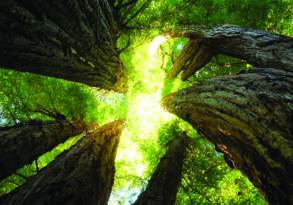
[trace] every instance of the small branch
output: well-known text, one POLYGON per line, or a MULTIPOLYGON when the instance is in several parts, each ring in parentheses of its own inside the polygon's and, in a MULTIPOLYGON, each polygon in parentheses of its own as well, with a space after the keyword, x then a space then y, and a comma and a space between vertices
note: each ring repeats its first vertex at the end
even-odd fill
POLYGON ((28 177, 18 172, 16 172, 16 175, 26 180, 28 179, 28 177))
POLYGON ((165 51, 164 50, 161 44, 160 46, 160 50, 162 54, 162 63, 160 67, 160 68, 166 72, 166 73, 168 72, 164 69, 165 59, 165 55, 169 56, 171 60, 172 64, 174 64, 173 50, 171 54, 165 51))
POLYGON ((191 194, 189 192, 188 187, 186 187, 181 184, 182 189, 186 192, 184 193, 187 193, 190 203, 190 205, 193 205, 193 202, 191 194))
POLYGON ((38 164, 38 159, 36 159, 35 161, 36 171, 37 175, 38 174, 40 170, 38 164))
POLYGON ((146 0, 142 5, 130 18, 126 20, 123 24, 126 25, 138 15, 142 12, 151 1, 152 0, 146 0))
POLYGON ((123 4, 123 0, 119 0, 121 1, 116 5, 118 6, 115 6, 115 9, 120 9, 124 7, 126 7, 130 5, 135 5, 136 4, 138 0, 131 0, 123 4))
POLYGON ((129 48, 129 47, 131 44, 130 35, 128 35, 128 37, 127 44, 122 48, 118 50, 118 54, 122 53, 124 51, 128 48, 129 48))
MULTIPOLYGON (((123 2, 123 0, 119 0, 116 6, 113 7, 116 8, 120 6, 123 2)), ((114 1, 115 1, 116 0, 114 0, 114 1)))
POLYGON ((184 176, 182 177, 185 182, 190 189, 194 192, 198 193, 199 195, 204 197, 208 202, 212 203, 212 201, 205 195, 207 194, 202 193, 198 190, 191 186, 185 177, 184 176))
POLYGON ((165 57, 163 49, 161 45, 160 44, 160 49, 162 53, 162 63, 160 67, 166 74, 167 72, 164 68, 165 61, 165 57))

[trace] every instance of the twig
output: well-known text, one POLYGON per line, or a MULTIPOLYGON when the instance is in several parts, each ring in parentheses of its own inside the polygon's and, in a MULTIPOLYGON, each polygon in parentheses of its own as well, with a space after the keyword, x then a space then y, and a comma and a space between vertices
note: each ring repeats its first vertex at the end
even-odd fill
POLYGON ((35 162, 36 170, 37 175, 38 174, 40 170, 38 164, 38 160, 36 158, 35 162))

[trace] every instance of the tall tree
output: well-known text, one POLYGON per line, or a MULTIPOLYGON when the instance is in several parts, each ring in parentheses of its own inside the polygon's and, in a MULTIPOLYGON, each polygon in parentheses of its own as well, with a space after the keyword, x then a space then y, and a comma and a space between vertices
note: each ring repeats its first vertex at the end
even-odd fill
POLYGON ((115 121, 88 133, 87 135, 69 150, 62 154, 53 162, 45 168, 37 175, 31 178, 23 185, 7 195, 0 198, 0 204, 10 205, 15 204, 23 205, 28 204, 32 205, 36 204, 41 205, 49 204, 64 205, 78 205, 82 204, 97 205, 106 205, 110 194, 114 179, 114 162, 121 132, 123 125, 123 121, 115 121))
POLYGON ((0 180, 14 173, 16 170, 38 158, 41 155, 49 151, 59 144, 63 142, 67 139, 83 132, 85 127, 82 122, 69 122, 65 120, 60 121, 55 121, 45 122, 31 121, 23 125, 19 125, 10 127, 6 127, 0 128, 0 180))
MULTIPOLYGON (((191 44, 185 48, 183 52, 174 64, 175 71, 172 76, 176 75, 180 69, 175 67, 179 65, 190 71, 184 70, 186 78, 209 61, 202 63, 201 54, 211 52, 209 59, 213 55, 213 51, 228 51, 224 54, 236 56, 262 67, 253 69, 248 72, 234 76, 225 76, 202 82, 166 97, 163 102, 168 110, 189 122, 203 135, 216 145, 217 149, 225 154, 231 165, 239 169, 264 193, 271 204, 293 204, 293 199, 291 195, 293 188, 292 182, 293 178, 292 172, 293 166, 293 129, 292 125, 293 113, 292 106, 293 98, 292 87, 293 89, 292 54, 292 38, 277 36, 269 33, 243 29, 237 29, 238 33, 233 29, 228 36, 226 30, 222 30, 223 33, 216 33, 221 41, 214 41, 215 44, 211 44, 215 50, 205 49, 201 53, 201 48, 195 47, 191 50, 194 56, 186 57, 191 44), (266 68, 271 65, 276 68, 266 68), (236 52, 238 48, 241 52, 236 52), (185 56, 183 60, 179 58, 185 56), (244 34, 245 38, 241 38, 244 34)), ((204 38, 205 32, 185 34, 193 38, 199 39, 199 42, 210 42, 204 38)))
POLYGON ((79 0, 57 2, 37 0, 8 0, 1 2, 0 7, 1 16, 0 21, 0 66, 24 72, 28 72, 66 79, 71 81, 84 83, 89 85, 106 89, 123 90, 123 66, 118 56, 120 51, 116 48, 116 41, 120 33, 119 22, 119 10, 114 9, 114 1, 102 0, 97 0, 77 1, 79 0))
POLYGON ((169 141, 168 149, 166 153, 161 159, 144 192, 141 193, 134 205, 171 205, 175 203, 176 196, 177 190, 181 180, 181 172, 188 139, 185 133, 181 133, 181 134, 177 136, 170 142, 169 141))

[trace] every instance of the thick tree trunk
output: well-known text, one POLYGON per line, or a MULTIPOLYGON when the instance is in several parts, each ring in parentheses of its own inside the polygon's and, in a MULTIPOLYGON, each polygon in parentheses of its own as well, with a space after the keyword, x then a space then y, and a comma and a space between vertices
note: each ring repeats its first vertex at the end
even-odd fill
POLYGON ((114 179, 114 162, 118 143, 123 125, 123 121, 115 121, 104 126, 88 134, 68 151, 60 155, 58 158, 45 168, 37 175, 31 178, 23 185, 7 195, 0 200, 0 204, 11 205, 46 205, 50 204, 59 205, 106 205, 110 194, 114 179))
POLYGON ((234 76, 225 76, 203 82, 170 95, 164 98, 164 104, 167 109, 192 124, 202 135, 206 137, 233 162, 233 166, 241 170, 253 183, 257 187, 265 194, 271 204, 275 205, 280 204, 293 204, 293 123, 293 73, 282 70, 267 68, 255 68, 247 73, 234 76))
POLYGON ((89 0, 83 1, 77 0, 65 1, 33 0, 7 0, 1 1, 0 8, 0 66, 23 72, 28 72, 65 79, 71 81, 83 83, 92 86, 123 91, 123 67, 118 55, 118 50, 115 45, 118 37, 117 15, 114 16, 113 2, 106 0, 89 0))
POLYGON ((175 202, 177 190, 181 180, 181 172, 183 164, 183 161, 187 145, 187 136, 184 134, 177 136, 169 143, 168 149, 166 153, 160 161, 144 192, 141 193, 134 205, 173 205, 175 202))
POLYGON ((76 135, 80 134, 84 131, 84 127, 82 123, 70 123, 66 121, 56 121, 52 122, 35 122, 25 125, 3 128, 0 129, 0 180, 14 173, 18 169, 26 164, 30 163, 44 153, 52 149, 59 144, 65 141, 69 138, 76 135))
POLYGON ((188 27, 181 29, 181 32, 170 33, 172 37, 181 36, 189 37, 191 42, 184 48, 182 52, 175 61, 173 70, 170 75, 171 77, 175 77, 179 72, 183 70, 182 80, 185 80, 202 67, 207 64, 214 55, 221 54, 239 58, 246 61, 250 64, 260 67, 269 67, 289 71, 293 71, 293 38, 278 35, 268 32, 259 30, 242 28, 234 25, 226 25, 208 29, 193 27, 188 27))

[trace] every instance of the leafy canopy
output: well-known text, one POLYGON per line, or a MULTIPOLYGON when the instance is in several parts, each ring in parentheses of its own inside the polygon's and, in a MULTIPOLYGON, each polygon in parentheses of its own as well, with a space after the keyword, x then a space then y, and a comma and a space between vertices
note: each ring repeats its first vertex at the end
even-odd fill
MULTIPOLYGON (((247 27, 255 27, 286 35, 293 35, 292 24, 293 5, 291 0, 258 0, 138 0, 134 7, 128 6, 121 8, 121 15, 126 27, 117 44, 120 48, 130 45, 120 56, 123 61, 128 82, 128 92, 123 94, 101 90, 53 78, 49 78, 2 69, 0 73, 0 126, 6 126, 23 123, 33 120, 54 120, 57 114, 61 114, 69 120, 82 120, 88 123, 96 122, 101 125, 115 119, 126 118, 128 123, 122 134, 116 158, 116 168, 115 183, 109 204, 131 204, 146 185, 160 158, 165 153, 168 142, 175 136, 177 132, 186 131, 191 138, 193 143, 189 148, 184 164, 182 181, 177 196, 176 204, 265 204, 264 199, 248 180, 238 171, 233 170, 227 166, 222 155, 216 152, 213 146, 199 135, 191 126, 165 111, 160 104, 161 98, 170 93, 189 86, 194 83, 221 75, 232 75, 250 67, 245 62, 223 56, 216 57, 204 68, 199 71, 186 82, 182 82, 179 78, 170 80, 167 76, 173 65, 173 60, 179 53, 188 40, 183 38, 173 39, 167 39, 164 33, 179 26, 189 24, 211 26, 222 24, 235 24, 247 27)), ((25 177, 36 174, 36 164, 32 163, 17 171, 16 175, 7 178, 0 183, 0 195, 8 192, 25 182, 25 177)), ((82 136, 76 136, 38 159, 39 168, 43 168, 59 154, 77 142, 82 136)), ((122 4, 129 2, 122 0, 122 4)))

